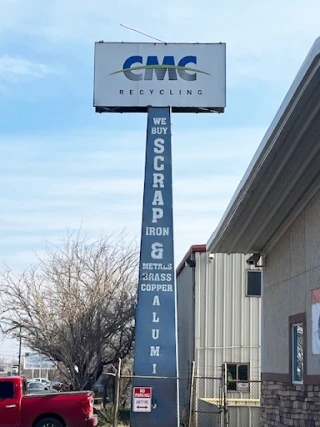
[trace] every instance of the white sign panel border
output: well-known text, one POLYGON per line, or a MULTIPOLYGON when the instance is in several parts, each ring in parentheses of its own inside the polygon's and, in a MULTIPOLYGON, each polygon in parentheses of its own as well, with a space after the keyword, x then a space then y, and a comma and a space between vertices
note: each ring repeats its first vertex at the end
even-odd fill
POLYGON ((226 43, 140 43, 96 42, 95 47, 94 88, 94 106, 97 112, 146 112, 149 107, 171 107, 173 112, 224 112, 226 104, 226 43))

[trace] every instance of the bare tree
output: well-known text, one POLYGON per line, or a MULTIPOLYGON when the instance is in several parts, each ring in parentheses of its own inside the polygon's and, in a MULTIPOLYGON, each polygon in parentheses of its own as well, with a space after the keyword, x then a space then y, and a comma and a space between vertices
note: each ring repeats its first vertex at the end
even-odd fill
POLYGON ((138 258, 135 244, 129 245, 122 233, 118 236, 101 239, 92 243, 86 239, 81 239, 79 233, 68 235, 60 248, 49 244, 44 258, 40 259, 38 265, 31 267, 18 276, 8 269, 0 274, 2 302, 1 317, 9 326, 5 331, 16 337, 21 333, 24 344, 29 348, 48 356, 64 367, 63 372, 75 390, 82 389, 103 365, 114 364, 119 358, 125 358, 131 352, 134 334, 134 316, 136 300, 137 266, 138 258))

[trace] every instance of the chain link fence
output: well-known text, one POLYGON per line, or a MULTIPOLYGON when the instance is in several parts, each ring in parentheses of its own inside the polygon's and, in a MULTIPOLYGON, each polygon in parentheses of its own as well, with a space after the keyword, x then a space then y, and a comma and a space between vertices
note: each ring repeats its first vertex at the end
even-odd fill
POLYGON ((221 426, 223 411, 223 383, 222 378, 202 377, 195 376, 193 380, 192 405, 191 412, 191 417, 189 425, 191 427, 205 427, 203 426, 217 427, 221 426))
MULTIPOLYGON (((189 376, 176 379, 168 378, 158 378, 156 384, 158 388, 165 389, 169 381, 178 381, 180 418, 180 427, 260 427, 260 407, 261 381, 225 381, 226 376, 218 377, 212 377, 196 376, 193 369, 189 376)), ((140 378, 128 375, 122 377, 119 373, 109 377, 107 392, 108 397, 103 399, 104 403, 99 410, 100 415, 106 426, 114 427, 121 426, 130 426, 130 416, 132 397, 132 388, 140 378)))
POLYGON ((259 427, 260 423, 261 407, 260 408, 261 386, 261 381, 238 381, 231 386, 232 390, 228 390, 228 385, 227 383, 226 400, 226 404, 228 417, 227 422, 228 422, 227 427, 259 427))
POLYGON ((260 416, 261 412, 260 405, 261 381, 256 381, 238 382, 235 384, 224 383, 223 378, 199 377, 195 377, 194 398, 193 396, 191 427, 259 427, 260 423, 260 416))

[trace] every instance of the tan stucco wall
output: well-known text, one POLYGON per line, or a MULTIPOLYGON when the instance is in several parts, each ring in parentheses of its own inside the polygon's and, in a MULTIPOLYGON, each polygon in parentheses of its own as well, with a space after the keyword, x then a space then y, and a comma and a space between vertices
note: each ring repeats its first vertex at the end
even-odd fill
POLYGON ((278 242, 266 256, 266 266, 264 270, 263 323, 264 354, 262 372, 289 374, 289 335, 288 316, 303 312, 307 312, 307 323, 306 327, 308 356, 307 361, 307 375, 320 375, 320 356, 312 355, 311 332, 311 290, 320 286, 320 190, 300 214, 278 242))

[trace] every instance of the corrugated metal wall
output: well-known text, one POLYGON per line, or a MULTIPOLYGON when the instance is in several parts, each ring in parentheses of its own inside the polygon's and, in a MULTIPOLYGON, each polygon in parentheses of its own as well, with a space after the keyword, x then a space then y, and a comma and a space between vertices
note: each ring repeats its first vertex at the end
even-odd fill
POLYGON ((250 267, 246 264, 244 255, 236 254, 229 255, 223 254, 216 254, 210 259, 207 253, 196 253, 195 284, 195 349, 197 374, 203 376, 221 376, 221 367, 224 362, 231 363, 250 363, 250 380, 260 380, 261 311, 261 297, 246 297, 246 271, 250 267))
POLYGON ((179 375, 182 377, 190 377, 191 365, 195 357, 194 336, 194 330, 195 326, 194 319, 194 307, 193 288, 194 278, 193 280, 194 273, 192 268, 184 268, 179 276, 179 286, 177 283, 177 300, 178 322, 178 339, 179 351, 178 355, 179 361, 179 375))
POLYGON ((181 418, 185 418, 188 414, 189 396, 189 382, 191 374, 191 367, 192 363, 195 359, 194 332, 195 325, 194 318, 194 307, 195 309, 193 291, 194 293, 194 269, 189 267, 185 267, 181 271, 177 278, 177 301, 178 323, 178 366, 180 381, 179 392, 180 414, 181 418))
POLYGON ((190 373, 190 366, 194 356, 196 363, 197 375, 201 376, 214 377, 221 376, 221 367, 224 362, 235 363, 250 363, 250 380, 260 380, 261 308, 261 297, 246 297, 246 269, 254 269, 246 264, 244 255, 236 254, 229 255, 216 253, 212 259, 206 252, 202 253, 196 252, 189 256, 197 262, 195 268, 187 266, 181 269, 177 278, 178 330, 179 366, 180 376, 184 376, 190 373))
POLYGON ((190 378, 191 364, 194 359, 196 364, 195 412, 199 427, 208 426, 208 412, 201 414, 200 405, 204 398, 218 398, 221 394, 220 382, 214 378, 222 377, 222 363, 241 363, 250 365, 249 390, 240 392, 228 390, 227 395, 231 427, 247 426, 254 427, 259 426, 259 415, 260 383, 256 382, 260 380, 261 313, 261 297, 247 297, 247 269, 256 269, 247 265, 246 256, 238 254, 216 254, 212 256, 205 252, 193 252, 192 247, 184 260, 195 260, 195 267, 182 264, 178 267, 177 286, 179 375, 183 379, 180 383, 180 406, 181 420, 185 419, 188 413, 189 397, 186 378, 190 378), (247 420, 243 424, 243 417, 247 420), (204 423, 200 422, 204 418, 204 423))

